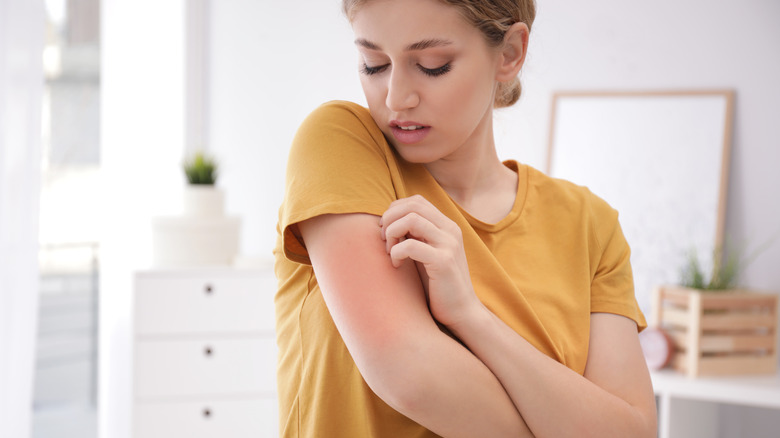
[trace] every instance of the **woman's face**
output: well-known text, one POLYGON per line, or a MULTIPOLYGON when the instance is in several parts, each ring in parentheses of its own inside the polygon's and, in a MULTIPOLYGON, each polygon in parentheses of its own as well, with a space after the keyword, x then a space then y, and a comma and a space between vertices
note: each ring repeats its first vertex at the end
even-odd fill
POLYGON ((487 45, 480 31, 467 22, 454 7, 446 5, 436 0, 372 0, 360 7, 354 15, 352 22, 360 57, 361 82, 372 116, 390 142, 404 159, 411 162, 428 163, 466 153, 481 143, 492 141, 492 110, 498 62, 498 52, 487 45))

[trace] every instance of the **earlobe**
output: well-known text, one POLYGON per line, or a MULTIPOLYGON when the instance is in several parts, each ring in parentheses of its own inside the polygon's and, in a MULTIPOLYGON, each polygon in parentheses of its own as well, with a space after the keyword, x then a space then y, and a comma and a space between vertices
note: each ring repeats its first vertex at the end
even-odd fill
POLYGON ((529 29, 525 23, 514 23, 506 33, 504 39, 504 44, 501 50, 496 78, 500 82, 506 82, 514 79, 519 73, 524 63, 529 39, 529 29))

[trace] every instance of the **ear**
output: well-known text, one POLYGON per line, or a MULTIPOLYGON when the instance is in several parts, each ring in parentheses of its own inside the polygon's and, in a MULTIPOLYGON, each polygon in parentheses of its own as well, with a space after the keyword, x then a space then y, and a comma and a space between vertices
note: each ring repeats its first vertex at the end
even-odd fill
POLYGON ((529 31, 528 27, 525 23, 519 22, 512 25, 505 34, 503 45, 499 54, 499 62, 496 76, 496 80, 500 82, 506 82, 515 78, 519 73, 524 63, 529 39, 529 31))

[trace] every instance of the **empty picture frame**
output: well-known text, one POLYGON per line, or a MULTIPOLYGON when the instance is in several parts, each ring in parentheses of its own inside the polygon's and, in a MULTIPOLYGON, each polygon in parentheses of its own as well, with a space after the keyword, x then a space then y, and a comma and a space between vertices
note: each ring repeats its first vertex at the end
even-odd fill
POLYGON ((651 290, 660 284, 677 284, 691 251, 695 251, 705 270, 710 268, 713 252, 723 241, 733 110, 733 91, 681 91, 677 92, 614 92, 600 93, 578 92, 556 93, 553 98, 547 174, 586 186, 618 211, 621 226, 632 251, 631 260, 634 275, 636 296, 643 311, 649 312, 651 290))

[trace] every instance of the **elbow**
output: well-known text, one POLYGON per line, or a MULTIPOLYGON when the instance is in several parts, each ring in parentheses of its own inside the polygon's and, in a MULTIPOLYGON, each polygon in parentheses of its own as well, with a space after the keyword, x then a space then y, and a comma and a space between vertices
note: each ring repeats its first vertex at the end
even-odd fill
POLYGON ((430 393, 424 389, 433 380, 426 364, 431 363, 421 352, 427 349, 417 347, 422 339, 415 339, 392 343, 399 348, 387 347, 375 349, 369 354, 354 358, 366 383, 377 396, 394 409, 407 415, 425 408, 431 401, 425 398, 430 393))
POLYGON ((430 392, 425 390, 426 380, 420 377, 420 373, 412 372, 406 372, 403 376, 399 376, 393 384, 387 387, 381 389, 381 394, 377 393, 379 397, 394 409, 408 416, 418 415, 428 407, 434 401, 429 399, 430 392))
POLYGON ((407 415, 413 412, 417 412, 429 402, 425 397, 427 391, 424 390, 425 381, 419 362, 413 361, 399 360, 398 355, 392 356, 383 359, 381 364, 368 364, 359 368, 364 379, 374 393, 392 408, 407 415))
POLYGON ((386 385, 374 387, 369 384, 377 396, 395 410, 409 416, 414 412, 418 412, 420 407, 424 405, 421 394, 423 391, 418 388, 414 390, 406 385, 406 382, 401 382, 397 385, 386 386, 386 385))

